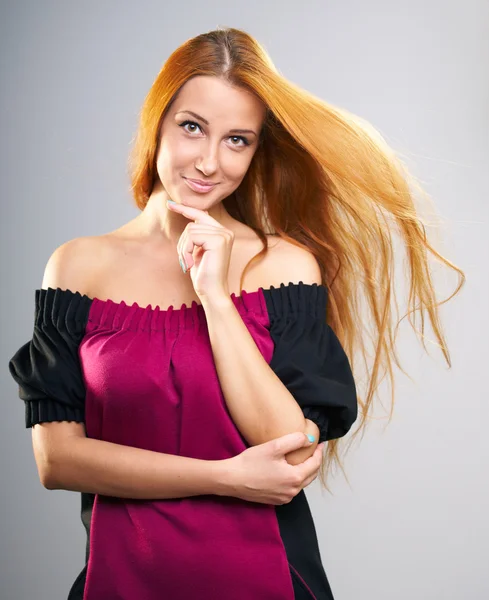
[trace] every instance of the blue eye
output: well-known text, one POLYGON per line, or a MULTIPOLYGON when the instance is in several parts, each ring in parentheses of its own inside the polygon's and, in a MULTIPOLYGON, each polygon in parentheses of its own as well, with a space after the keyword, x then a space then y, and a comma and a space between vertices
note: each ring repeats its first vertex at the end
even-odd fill
MULTIPOLYGON (((199 124, 195 122, 189 120, 185 120, 185 121, 179 124, 179 127, 185 128, 186 125, 194 125, 200 129, 201 129, 199 124)), ((250 144, 249 140, 245 137, 241 136, 230 136, 231 138, 238 139, 242 140, 244 145, 249 146, 250 144)), ((191 131, 185 130, 191 133, 193 132, 191 131)), ((236 146, 238 145, 236 144, 232 144, 236 146)))

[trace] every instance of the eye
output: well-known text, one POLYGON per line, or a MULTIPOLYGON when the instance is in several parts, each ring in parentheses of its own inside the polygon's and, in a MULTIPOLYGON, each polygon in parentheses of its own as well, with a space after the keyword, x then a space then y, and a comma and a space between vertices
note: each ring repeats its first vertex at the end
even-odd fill
MULTIPOLYGON (((200 128, 200 126, 196 123, 192 121, 188 120, 187 120, 178 125, 180 126, 179 127, 185 128, 186 125, 191 124, 189 125, 194 125, 200 128)), ((192 133, 190 130, 190 132, 186 129, 184 130, 188 132, 191 133, 192 133)))
MULTIPOLYGON (((188 125, 196 126, 200 129, 201 129, 199 124, 195 122, 188 120, 186 120, 178 125, 186 130, 189 133, 193 133, 194 130, 190 131, 184 128, 188 125)), ((241 136, 230 136, 230 139, 233 139, 242 140, 244 146, 249 146, 250 144, 249 140, 245 137, 241 136)), ((232 145, 239 147, 239 145, 233 143, 232 145)))
MULTIPOLYGON (((242 140, 244 145, 249 147, 250 143, 247 138, 246 138, 242 136, 230 136, 230 139, 235 139, 242 140)), ((237 144, 232 144, 235 145, 237 144)))

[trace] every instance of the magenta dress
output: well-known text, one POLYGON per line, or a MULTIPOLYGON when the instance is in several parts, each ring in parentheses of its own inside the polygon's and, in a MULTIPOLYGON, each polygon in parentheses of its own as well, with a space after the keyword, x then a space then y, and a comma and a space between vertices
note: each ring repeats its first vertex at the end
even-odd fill
MULTIPOLYGON (((19 396, 25 403, 25 427, 44 422, 61 421, 84 422, 88 437, 158 452, 208 460, 229 459, 249 447, 230 416, 217 375, 203 307, 199 304, 165 309, 90 298, 75 291, 48 288, 35 291, 35 321, 32 339, 19 348, 9 363, 10 372, 19 386, 19 396)), ((137 500, 82 493, 82 520, 87 532, 86 563, 67 596, 69 600, 304 600, 333 598, 321 560, 315 528, 303 490, 289 503, 277 507, 214 494, 172 499, 137 500)), ((327 288, 300 282, 230 296, 264 358, 299 404, 305 416, 319 425, 321 442, 346 435, 357 416, 357 393, 348 360, 333 330, 326 323, 327 288)))

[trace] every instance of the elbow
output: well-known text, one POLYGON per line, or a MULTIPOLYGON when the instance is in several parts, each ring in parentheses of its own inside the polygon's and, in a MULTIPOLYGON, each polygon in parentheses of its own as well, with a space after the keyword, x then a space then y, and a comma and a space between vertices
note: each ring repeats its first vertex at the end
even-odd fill
POLYGON ((314 436, 314 442, 306 445, 290 452, 284 456, 287 462, 292 465, 296 465, 303 462, 313 455, 319 442, 320 431, 316 423, 306 418, 301 424, 292 429, 290 427, 286 430, 282 429, 276 429, 272 430, 268 429, 264 431, 253 440, 251 445, 258 445, 298 431, 300 431, 307 435, 314 436))
POLYGON ((70 422, 45 422, 33 425, 32 434, 32 446, 40 482, 47 490, 64 489, 63 481, 70 472, 68 463, 75 450, 77 439, 83 436, 84 431, 79 429, 84 425, 70 422))
POLYGON ((54 483, 54 479, 44 476, 40 476, 40 481, 44 488, 48 490, 54 490, 59 489, 57 485, 54 483))
POLYGON ((314 442, 301 448, 295 450, 285 455, 285 459, 289 464, 294 465, 300 464, 302 463, 313 455, 319 443, 319 438, 320 432, 318 426, 312 421, 308 419, 305 419, 305 425, 303 430, 306 435, 310 435, 314 437, 314 442))
POLYGON ((43 487, 49 490, 60 489, 59 480, 58 482, 60 469, 59 460, 59 452, 54 453, 52 447, 49 452, 47 447, 37 443, 34 447, 34 455, 40 482, 43 487))
POLYGON ((37 466, 39 478, 42 486, 48 490, 52 490, 59 489, 59 484, 56 478, 56 471, 53 464, 48 462, 42 461, 44 462, 37 462, 37 466))
POLYGON ((255 434, 254 438, 252 441, 252 445, 259 445, 288 434, 297 432, 299 431, 314 437, 313 446, 317 445, 319 442, 320 431, 316 423, 305 417, 302 421, 293 427, 269 427, 264 429, 260 432, 255 434))

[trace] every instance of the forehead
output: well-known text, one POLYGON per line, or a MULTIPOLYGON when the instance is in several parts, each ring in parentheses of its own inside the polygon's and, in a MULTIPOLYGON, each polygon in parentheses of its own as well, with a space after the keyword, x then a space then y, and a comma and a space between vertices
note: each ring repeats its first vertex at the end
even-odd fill
POLYGON ((206 76, 198 76, 189 80, 183 85, 174 101, 171 112, 172 114, 184 110, 192 110, 208 120, 210 125, 220 123, 229 128, 252 125, 259 127, 264 119, 266 107, 261 100, 245 89, 233 86, 219 78, 206 76))

